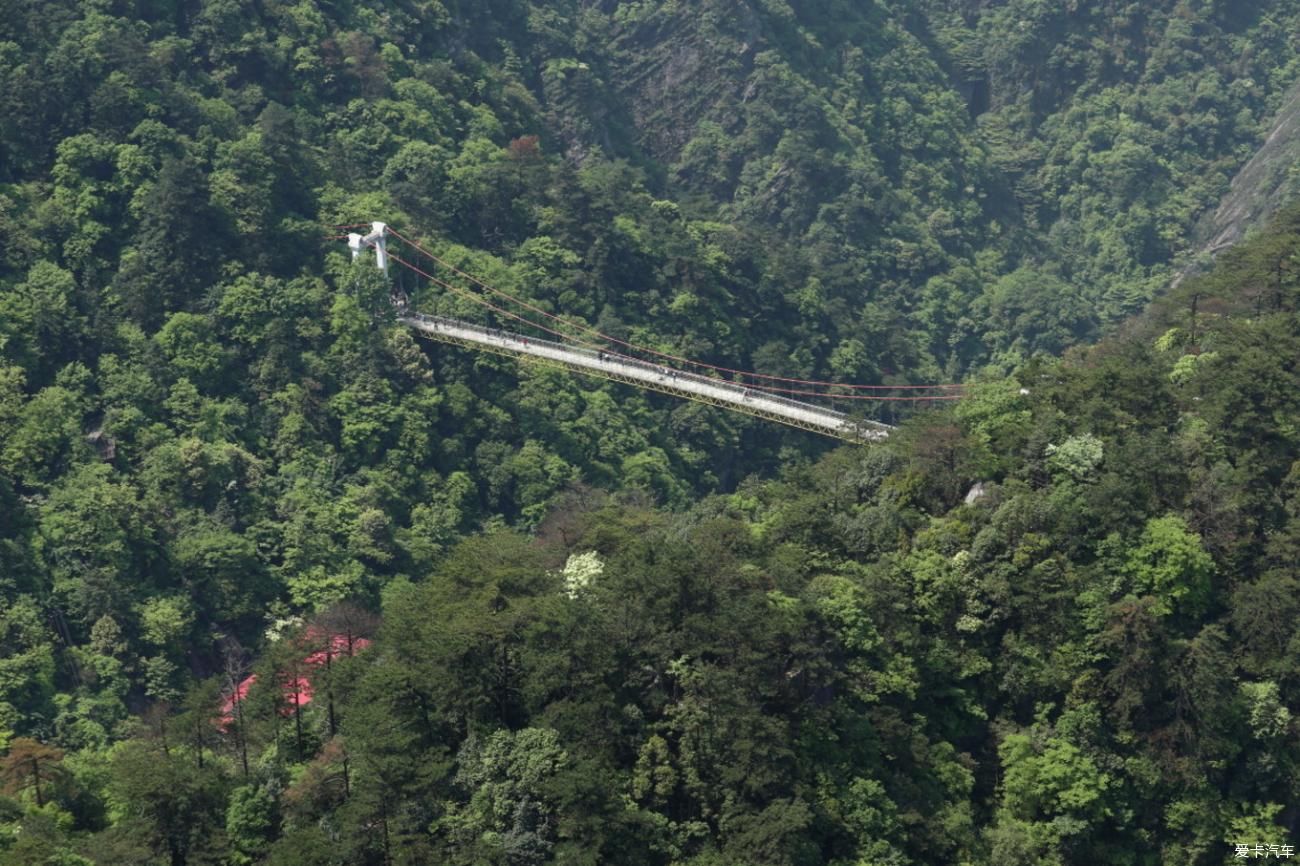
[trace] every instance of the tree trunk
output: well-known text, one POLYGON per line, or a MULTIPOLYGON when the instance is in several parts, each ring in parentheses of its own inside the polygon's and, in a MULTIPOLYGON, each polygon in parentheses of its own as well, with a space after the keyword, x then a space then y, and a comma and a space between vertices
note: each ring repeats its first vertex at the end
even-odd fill
POLYGON ((381 822, 383 845, 384 862, 385 866, 391 866, 392 862, 391 857, 390 840, 388 818, 386 796, 381 796, 381 822))
POLYGON ((204 768, 203 749, 202 721, 197 712, 195 715, 195 745, 197 770, 201 770, 204 768))
POLYGON ((334 697, 332 690, 332 646, 326 649, 326 664, 327 708, 329 731, 331 737, 335 736, 337 732, 334 697))
POLYGON ((301 703, 300 680, 296 675, 293 683, 294 695, 294 713, 296 744, 298 759, 300 763, 304 760, 304 747, 301 714, 301 703))
POLYGON ((45 804, 42 790, 39 763, 37 757, 31 758, 35 791, 38 808, 42 808, 45 804))
POLYGON ((246 732, 242 707, 243 701, 238 699, 238 692, 236 691, 236 696, 235 705, 237 716, 238 736, 241 754, 241 760, 243 776, 246 783, 249 778, 249 768, 246 732))

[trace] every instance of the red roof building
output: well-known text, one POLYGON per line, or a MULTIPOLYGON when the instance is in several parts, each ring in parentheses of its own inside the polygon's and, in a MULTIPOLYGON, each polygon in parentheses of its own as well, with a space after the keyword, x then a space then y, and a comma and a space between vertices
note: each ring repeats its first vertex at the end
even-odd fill
MULTIPOLYGON (((370 639, 341 634, 336 634, 324 641, 325 647, 309 654, 302 659, 305 664, 320 666, 329 664, 335 658, 351 656, 370 645, 370 639)), ((282 702, 279 712, 282 716, 290 716, 298 709, 310 703, 313 697, 313 689, 310 679, 305 676, 283 675, 280 682, 282 702)), ((255 673, 240 682, 232 693, 225 695, 220 706, 220 714, 216 724, 218 729, 225 734, 235 722, 237 705, 245 701, 251 687, 259 679, 255 673)), ((320 645, 321 632, 314 628, 307 631, 304 642, 309 645, 320 645)))

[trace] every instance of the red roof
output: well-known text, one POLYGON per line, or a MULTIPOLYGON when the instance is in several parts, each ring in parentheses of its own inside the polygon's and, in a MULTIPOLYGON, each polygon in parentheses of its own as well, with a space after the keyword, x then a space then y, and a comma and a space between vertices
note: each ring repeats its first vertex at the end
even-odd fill
MULTIPOLYGON (((370 639, 339 634, 330 637, 325 648, 309 654, 302 660, 305 664, 324 665, 332 658, 351 655, 372 644, 370 639)), ((279 710, 282 716, 292 715, 296 709, 311 703, 313 696, 311 681, 305 676, 282 675, 280 682, 283 703, 279 710)), ((220 706, 220 714, 216 724, 219 731, 227 732, 235 720, 236 705, 246 700, 251 686, 259 679, 255 673, 241 681, 232 693, 225 696, 220 706)), ((308 630, 306 637, 313 643, 317 641, 321 633, 314 628, 308 630)))
MULTIPOLYGON (((370 639, 359 637, 350 637, 339 634, 330 638, 325 648, 312 653, 304 658, 305 663, 316 665, 326 664, 329 659, 341 656, 351 656, 357 651, 368 647, 371 643, 370 639)), ((311 634, 309 629, 308 638, 311 634)))

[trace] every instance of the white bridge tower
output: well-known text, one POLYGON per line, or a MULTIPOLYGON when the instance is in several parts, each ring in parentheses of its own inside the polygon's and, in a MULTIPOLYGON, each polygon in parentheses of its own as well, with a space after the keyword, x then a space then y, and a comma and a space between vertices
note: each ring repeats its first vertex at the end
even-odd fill
POLYGON ((389 262, 386 247, 386 223, 377 221, 371 223, 372 231, 364 236, 356 233, 348 233, 348 245, 352 252, 354 262, 366 246, 375 248, 377 266, 387 275, 389 262))

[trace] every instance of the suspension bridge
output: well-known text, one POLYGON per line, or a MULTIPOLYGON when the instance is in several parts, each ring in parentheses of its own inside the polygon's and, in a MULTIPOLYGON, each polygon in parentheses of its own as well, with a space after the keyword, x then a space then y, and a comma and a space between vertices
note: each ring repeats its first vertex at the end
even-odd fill
MULTIPOLYGON (((865 419, 813 401, 913 402, 960 399, 959 385, 856 385, 790 378, 733 369, 679 357, 603 334, 592 327, 572 322, 496 288, 450 264, 378 221, 365 234, 352 232, 329 239, 347 239, 354 259, 367 249, 374 250, 377 266, 386 272, 393 262, 429 283, 470 300, 514 324, 512 329, 490 327, 451 317, 423 314, 410 309, 404 296, 395 299, 399 321, 421 335, 440 342, 514 358, 522 362, 549 366, 698 402, 847 441, 866 442, 884 440, 894 428, 882 422, 865 419), (457 285, 391 252, 388 239, 393 237, 430 261, 430 270, 441 267, 449 278, 460 277, 479 287, 477 292, 457 285), (483 293, 495 296, 521 309, 515 313, 488 300, 483 293), (517 329, 521 326, 549 335, 541 338, 517 329), (530 319, 528 313, 551 321, 546 326, 530 319), (887 392, 914 391, 909 397, 887 392)), ((341 231, 363 226, 341 226, 341 231)))

